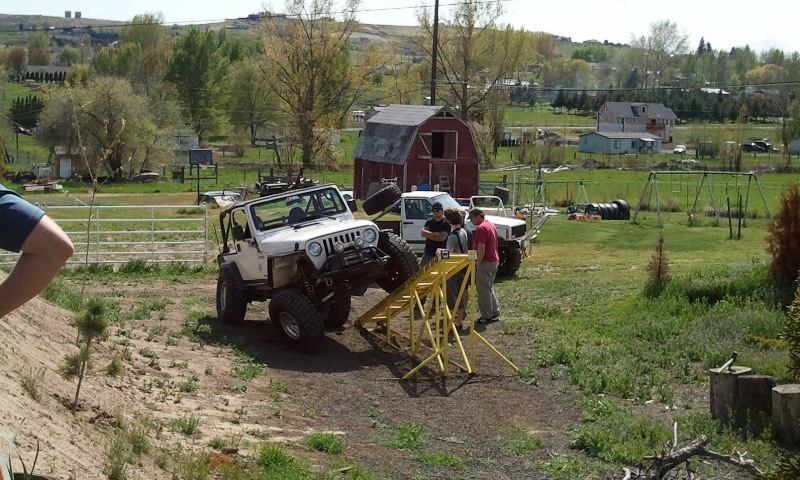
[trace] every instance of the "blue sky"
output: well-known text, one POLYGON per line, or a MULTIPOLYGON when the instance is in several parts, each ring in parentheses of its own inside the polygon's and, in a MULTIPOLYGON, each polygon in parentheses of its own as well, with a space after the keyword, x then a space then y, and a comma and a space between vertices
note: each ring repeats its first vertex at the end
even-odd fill
MULTIPOLYGON (((669 19, 689 35, 690 48, 695 48, 702 36, 715 48, 749 45, 757 51, 778 47, 786 52, 800 51, 800 36, 796 33, 800 4, 797 0, 763 0, 756 2, 721 0, 671 0, 651 2, 628 0, 569 0, 544 2, 533 0, 500 0, 506 12, 501 21, 533 31, 543 31, 570 37, 575 41, 591 39, 621 43, 628 42, 632 34, 646 34, 650 22, 669 19)), ((84 18, 126 21, 138 13, 162 11, 168 24, 218 20, 244 16, 262 11, 265 4, 262 0, 233 0, 228 2, 216 0, 140 0, 121 2, 106 0, 49 0, 19 1, 4 0, 0 6, 0 13, 62 16, 65 10, 81 11, 84 18)), ((433 0, 363 0, 358 18, 364 23, 402 25, 416 25, 415 8, 422 3, 433 4, 433 0)), ((440 0, 441 10, 447 13, 458 0, 440 0)), ((283 10, 283 2, 279 0, 266 8, 278 12, 283 10)))

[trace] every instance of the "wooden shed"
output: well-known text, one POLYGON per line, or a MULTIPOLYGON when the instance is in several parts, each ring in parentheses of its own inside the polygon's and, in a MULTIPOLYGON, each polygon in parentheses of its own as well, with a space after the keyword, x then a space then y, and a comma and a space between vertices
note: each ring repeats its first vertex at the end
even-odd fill
POLYGON ((397 179, 397 185, 404 191, 410 191, 416 188, 428 188, 449 192, 454 198, 471 196, 478 193, 479 162, 477 149, 470 127, 447 108, 442 106, 389 105, 367 120, 354 151, 354 189, 356 198, 365 199, 370 192, 370 185, 386 179, 397 179))

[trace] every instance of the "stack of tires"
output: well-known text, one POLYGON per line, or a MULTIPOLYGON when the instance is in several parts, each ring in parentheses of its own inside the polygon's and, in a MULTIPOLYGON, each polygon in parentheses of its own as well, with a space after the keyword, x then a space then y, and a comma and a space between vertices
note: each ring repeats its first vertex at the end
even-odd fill
POLYGON ((585 213, 589 215, 598 215, 604 220, 630 220, 630 211, 629 206, 625 200, 621 199, 617 199, 610 203, 590 203, 585 206, 585 213))

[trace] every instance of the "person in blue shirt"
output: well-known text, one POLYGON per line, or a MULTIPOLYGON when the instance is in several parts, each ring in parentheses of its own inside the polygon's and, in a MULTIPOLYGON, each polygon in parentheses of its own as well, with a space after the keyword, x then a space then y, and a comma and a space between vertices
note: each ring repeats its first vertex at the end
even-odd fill
POLYGON ((74 252, 73 244, 65 232, 41 210, 23 199, 13 191, 0 186, 0 249, 22 253, 14 267, 0 286, 0 318, 5 316, 41 292, 52 280, 74 252))

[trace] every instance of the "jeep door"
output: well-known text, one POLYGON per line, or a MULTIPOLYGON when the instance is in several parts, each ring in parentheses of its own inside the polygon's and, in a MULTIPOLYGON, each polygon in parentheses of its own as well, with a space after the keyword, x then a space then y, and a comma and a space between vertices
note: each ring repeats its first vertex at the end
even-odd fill
POLYGON ((254 235, 255 230, 253 225, 249 221, 244 209, 239 209, 232 212, 231 217, 235 230, 239 230, 240 234, 234 234, 234 244, 237 265, 242 276, 246 280, 265 278, 265 275, 260 269, 258 244, 254 235), (244 230, 240 230, 235 226, 240 226, 244 230))
POLYGON ((422 230, 431 213, 431 204, 427 199, 417 198, 405 198, 402 203, 402 234, 403 238, 419 256, 424 252, 425 240, 421 235, 422 230))

